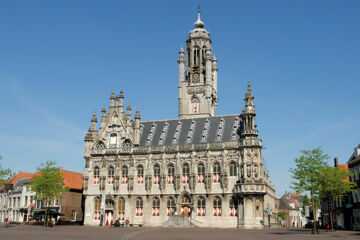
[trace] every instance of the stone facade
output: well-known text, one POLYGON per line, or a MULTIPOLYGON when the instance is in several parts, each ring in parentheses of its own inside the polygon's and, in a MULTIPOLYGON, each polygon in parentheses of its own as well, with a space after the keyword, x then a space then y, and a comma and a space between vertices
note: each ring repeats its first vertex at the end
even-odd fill
POLYGON ((187 215, 194 226, 205 227, 234 228, 262 228, 268 221, 264 208, 275 208, 275 190, 269 179, 269 174, 264 165, 261 151, 262 147, 255 124, 255 108, 250 83, 245 98, 245 107, 241 114, 215 116, 217 100, 217 60, 212 54, 211 41, 198 12, 198 20, 194 23, 195 29, 190 32, 186 52, 181 47, 178 59, 179 67, 179 119, 141 122, 139 109, 135 113, 135 120, 131 119, 131 106, 123 110, 124 95, 122 91, 117 97, 113 92, 110 97, 110 107, 108 113, 103 107, 100 127, 97 129, 97 115, 93 115, 90 128, 85 138, 84 157, 87 164, 84 173, 85 225, 111 225, 115 220, 148 226, 161 226, 172 215, 187 215))

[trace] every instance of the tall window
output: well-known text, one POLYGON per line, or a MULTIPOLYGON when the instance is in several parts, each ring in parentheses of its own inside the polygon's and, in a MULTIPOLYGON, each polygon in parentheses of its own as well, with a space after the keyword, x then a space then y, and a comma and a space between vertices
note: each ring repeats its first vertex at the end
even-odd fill
POLYGON ((190 172, 188 164, 184 164, 183 167, 183 181, 184 185, 185 183, 189 183, 189 172, 190 172))
POLYGON ((123 184, 127 184, 128 180, 128 168, 125 166, 123 166, 122 169, 122 179, 121 183, 123 184))
POLYGON ((237 175, 237 171, 236 164, 232 162, 230 165, 230 176, 236 176, 237 175))
POLYGON ((200 216, 205 216, 205 198, 201 197, 199 197, 197 203, 197 215, 200 216))
POLYGON ((214 164, 213 173, 213 181, 214 183, 218 183, 220 182, 220 178, 221 168, 219 164, 217 163, 214 164))
POLYGON ((154 168, 154 184, 159 184, 160 170, 160 169, 159 165, 155 165, 154 168))
POLYGON ((114 182, 114 169, 111 165, 108 169, 108 184, 113 184, 114 182))
POLYGON ((142 184, 143 183, 144 175, 144 170, 142 166, 140 164, 137 168, 137 182, 138 184, 142 184))
POLYGON ((109 147, 111 148, 115 148, 117 145, 117 135, 116 133, 112 133, 110 134, 110 138, 109 147))
POLYGON ((99 198, 95 198, 94 203, 94 219, 96 220, 100 220, 101 214, 101 208, 100 210, 101 204, 101 199, 99 198))
POLYGON ((159 216, 160 203, 160 199, 156 197, 153 199, 153 207, 152 216, 159 216))
POLYGON ((221 207, 222 203, 220 198, 219 197, 215 197, 213 203, 213 216, 221 216, 221 207))
POLYGON ((143 202, 142 197, 141 199, 140 197, 136 199, 136 216, 143 216, 143 202))
POLYGON ((94 170, 94 182, 92 183, 96 184, 99 184, 99 179, 100 171, 99 167, 95 167, 94 170))
POLYGON ((198 183, 204 183, 204 179, 205 169, 204 165, 201 163, 198 165, 198 183))
POLYGON ((171 163, 168 167, 168 184, 173 184, 174 182, 174 177, 175 169, 173 165, 171 163))
POLYGON ((125 200, 124 198, 120 198, 118 204, 119 217, 119 221, 124 221, 125 219, 125 200))
POLYGON ((175 213, 175 209, 176 207, 174 198, 170 197, 167 201, 167 216, 172 215, 175 213))
POLYGON ((232 198, 231 197, 229 204, 230 217, 231 216, 237 216, 237 206, 238 204, 236 199, 232 198))

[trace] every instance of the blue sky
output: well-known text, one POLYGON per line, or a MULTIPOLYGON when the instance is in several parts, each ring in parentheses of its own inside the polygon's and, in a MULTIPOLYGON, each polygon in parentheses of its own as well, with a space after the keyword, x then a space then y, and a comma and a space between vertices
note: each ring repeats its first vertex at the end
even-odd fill
MULTIPOLYGON (((184 45, 195 20, 198 1, 90 1, 2 0, 0 4, 0 153, 3 157, 2 165, 16 171, 35 171, 35 167, 47 160, 54 160, 65 169, 82 172, 85 164, 83 157, 83 140, 90 123, 90 119, 94 109, 99 113, 103 105, 108 107, 111 90, 118 94, 123 88, 126 102, 130 102, 133 109, 139 106, 143 120, 172 119, 177 117, 178 112, 177 86, 178 66, 176 60, 180 45, 184 45)), ((290 178, 288 170, 302 149, 310 149, 319 146, 332 157, 338 156, 340 162, 346 162, 359 141, 360 37, 360 1, 306 1, 290 0, 220 1, 200 1, 205 28, 210 32, 219 66, 218 82, 219 100, 217 115, 240 113, 244 105, 243 100, 248 80, 252 82, 257 112, 256 123, 265 147, 263 154, 278 196, 288 189, 290 178)))

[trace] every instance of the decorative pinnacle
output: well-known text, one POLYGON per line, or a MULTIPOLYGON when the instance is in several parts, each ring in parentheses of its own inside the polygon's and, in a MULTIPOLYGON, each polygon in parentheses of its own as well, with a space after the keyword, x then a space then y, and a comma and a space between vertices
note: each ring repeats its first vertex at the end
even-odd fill
POLYGON ((248 88, 246 96, 246 98, 251 98, 252 94, 251 84, 249 80, 248 84, 248 88))
POLYGON ((94 110, 94 113, 92 117, 91 122, 97 122, 96 110, 95 112, 94 110))
POLYGON ((119 98, 124 98, 124 94, 122 89, 120 92, 119 98))
POLYGON ((102 113, 105 113, 106 111, 105 106, 103 106, 102 111, 102 113))
POLYGON ((130 103, 128 103, 127 110, 127 114, 130 114, 131 108, 130 103))
POLYGON ((202 28, 204 27, 204 23, 201 21, 200 16, 200 3, 198 6, 198 18, 196 22, 194 23, 194 27, 197 28, 202 28))
POLYGON ((115 99, 115 95, 114 92, 112 92, 110 98, 111 99, 115 99))
POLYGON ((139 108, 137 108, 135 116, 135 119, 140 119, 141 117, 140 113, 139 108))

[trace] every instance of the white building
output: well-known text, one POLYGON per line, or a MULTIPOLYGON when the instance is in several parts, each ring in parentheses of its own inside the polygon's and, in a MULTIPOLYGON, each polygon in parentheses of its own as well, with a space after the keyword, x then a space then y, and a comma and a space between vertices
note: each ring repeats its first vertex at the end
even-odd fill
POLYGON ((262 146, 255 123, 256 113, 250 83, 245 96, 245 106, 243 112, 230 115, 216 116, 217 96, 217 61, 213 52, 211 39, 201 20, 199 11, 198 19, 186 42, 186 49, 181 48, 178 55, 179 73, 179 114, 178 119, 141 122, 139 109, 135 115, 135 119, 131 120, 131 106, 127 107, 125 113, 123 109, 124 96, 122 91, 117 97, 113 92, 110 97, 110 106, 108 114, 103 107, 100 126, 98 129, 96 113, 91 120, 91 127, 86 135, 84 157, 86 161, 86 167, 84 173, 85 225, 99 225, 103 215, 105 225, 110 225, 116 220, 123 222, 127 220, 132 224, 142 224, 146 226, 160 226, 173 214, 188 216, 192 224, 202 227, 237 228, 262 228, 268 222, 265 207, 275 209, 275 190, 269 179, 269 175, 264 166, 261 150, 262 146))

